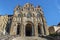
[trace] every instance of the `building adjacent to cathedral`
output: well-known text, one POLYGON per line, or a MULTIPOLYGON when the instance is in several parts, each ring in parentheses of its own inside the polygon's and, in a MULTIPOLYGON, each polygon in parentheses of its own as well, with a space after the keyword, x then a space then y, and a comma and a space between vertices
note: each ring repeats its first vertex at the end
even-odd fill
POLYGON ((0 32, 2 32, 4 34, 8 33, 10 35, 14 35, 27 36, 35 36, 44 35, 48 35, 49 34, 48 29, 47 27, 45 18, 41 7, 39 6, 35 7, 31 4, 28 3, 26 4, 22 7, 18 5, 16 6, 14 10, 13 15, 10 15, 0 16, 0 32))

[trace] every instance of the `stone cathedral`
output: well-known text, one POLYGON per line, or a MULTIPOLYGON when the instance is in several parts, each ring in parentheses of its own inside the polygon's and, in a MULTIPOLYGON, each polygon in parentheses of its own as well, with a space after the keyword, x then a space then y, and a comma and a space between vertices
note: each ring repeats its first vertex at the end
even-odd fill
POLYGON ((28 3, 27 3, 22 7, 19 5, 16 6, 13 12, 13 15, 7 15, 1 16, 0 14, 0 32, 4 34, 4 36, 7 32, 9 35, 18 35, 22 37, 26 37, 26 36, 30 37, 34 36, 32 37, 39 37, 41 35, 49 35, 49 34, 46 22, 43 12, 41 7, 39 6, 34 7, 32 4, 28 3))

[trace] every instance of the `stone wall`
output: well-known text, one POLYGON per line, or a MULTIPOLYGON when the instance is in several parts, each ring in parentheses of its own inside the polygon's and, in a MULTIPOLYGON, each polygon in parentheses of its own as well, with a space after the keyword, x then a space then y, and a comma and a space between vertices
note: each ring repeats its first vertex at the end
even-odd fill
POLYGON ((6 15, 4 16, 0 16, 0 33, 1 31, 4 35, 6 31, 5 30, 7 24, 8 18, 8 16, 6 15))

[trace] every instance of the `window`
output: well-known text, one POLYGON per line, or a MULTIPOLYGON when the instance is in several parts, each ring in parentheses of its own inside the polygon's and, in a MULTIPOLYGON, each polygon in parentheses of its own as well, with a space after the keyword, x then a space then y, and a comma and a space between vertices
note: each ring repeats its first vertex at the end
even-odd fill
POLYGON ((30 8, 27 9, 30 10, 30 8))
POLYGON ((30 18, 32 16, 31 13, 28 13, 27 16, 27 18, 30 18))
POLYGON ((21 14, 18 14, 18 17, 21 17, 21 14))
POLYGON ((21 12, 19 11, 21 10, 16 10, 17 13, 21 12))
POLYGON ((41 12, 37 11, 37 18, 40 18, 40 13, 41 12))
POLYGON ((40 13, 38 13, 37 16, 38 19, 40 17, 40 13))

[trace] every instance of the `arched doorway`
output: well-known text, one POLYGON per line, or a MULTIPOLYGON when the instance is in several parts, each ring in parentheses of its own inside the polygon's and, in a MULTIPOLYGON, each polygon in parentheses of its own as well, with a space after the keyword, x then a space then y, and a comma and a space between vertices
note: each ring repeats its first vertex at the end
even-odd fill
POLYGON ((18 23, 17 28, 17 35, 21 34, 20 33, 20 23, 18 23))
POLYGON ((28 24, 30 23, 26 24, 25 31, 25 35, 28 36, 32 36, 32 24, 28 24))
POLYGON ((38 36, 41 35, 41 25, 42 24, 38 23, 38 36))

